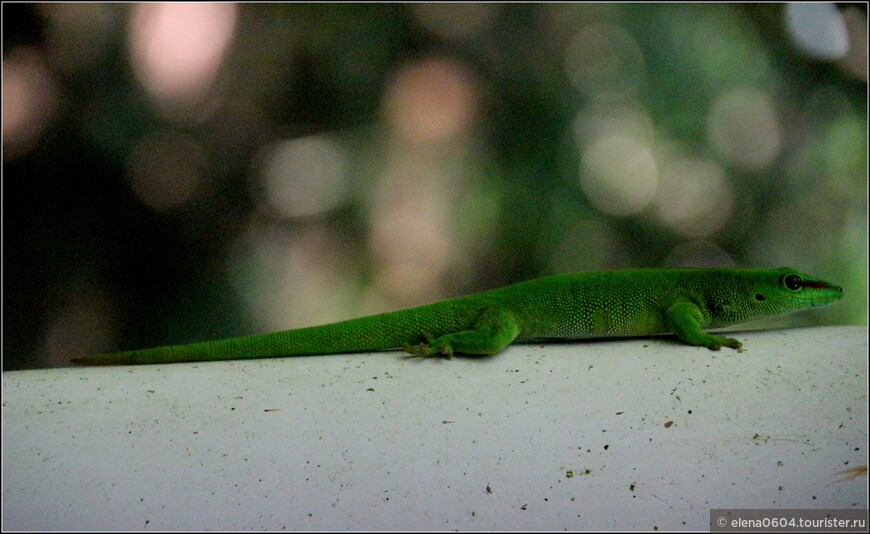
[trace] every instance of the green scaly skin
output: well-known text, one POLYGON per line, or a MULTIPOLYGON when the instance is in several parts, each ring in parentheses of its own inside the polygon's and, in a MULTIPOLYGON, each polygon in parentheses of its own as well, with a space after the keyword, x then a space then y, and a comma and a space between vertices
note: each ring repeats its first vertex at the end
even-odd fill
POLYGON ((842 288, 787 268, 775 269, 647 269, 586 272, 550 276, 502 288, 407 309, 313 327, 222 340, 111 353, 72 360, 77 364, 92 365, 151 364, 377 351, 402 348, 412 355, 495 354, 515 340, 544 339, 568 340, 586 338, 640 336, 671 332, 688 344, 717 350, 724 346, 736 349, 743 345, 737 340, 706 333, 703 328, 718 328, 831 304, 843 296, 842 288))

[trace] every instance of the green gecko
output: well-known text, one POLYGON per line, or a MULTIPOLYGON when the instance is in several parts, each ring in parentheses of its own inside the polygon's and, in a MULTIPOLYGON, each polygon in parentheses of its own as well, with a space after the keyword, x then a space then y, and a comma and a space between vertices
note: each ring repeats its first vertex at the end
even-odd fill
POLYGON ((76 359, 72 363, 91 365, 148 364, 377 351, 401 348, 413 355, 485 355, 497 353, 516 340, 566 340, 586 338, 643 336, 671 332, 688 344, 717 350, 724 346, 736 349, 743 345, 737 340, 707 333, 702 328, 717 328, 830 304, 842 298, 842 288, 787 268, 773 269, 646 269, 587 272, 549 276, 501 288, 406 309, 324 325, 221 340, 112 353, 76 359))

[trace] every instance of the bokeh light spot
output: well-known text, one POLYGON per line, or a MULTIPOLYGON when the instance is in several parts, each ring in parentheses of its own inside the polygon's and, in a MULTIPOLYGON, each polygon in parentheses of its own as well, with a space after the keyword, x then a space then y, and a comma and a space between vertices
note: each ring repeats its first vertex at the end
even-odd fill
POLYGON ((45 67, 41 57, 36 51, 28 48, 13 49, 3 60, 2 111, 3 156, 5 161, 28 151, 54 115, 57 97, 56 87, 53 78, 45 67))
POLYGON ((94 281, 75 278, 65 282, 72 286, 68 295, 64 297, 65 302, 48 318, 42 340, 41 355, 50 366, 66 366, 71 358, 108 351, 112 346, 112 311, 111 304, 100 286, 94 281))
POLYGON ((842 14, 850 45, 846 57, 841 60, 840 65, 857 78, 867 84, 868 79, 868 23, 866 13, 855 6, 844 7, 842 14))
POLYGON ((441 277, 451 261, 451 252, 456 251, 456 243, 450 229, 451 203, 455 200, 449 195, 453 188, 445 186, 448 182, 441 168, 429 166, 421 166, 419 160, 399 156, 390 159, 388 168, 373 193, 374 203, 371 210, 369 246, 376 260, 378 288, 396 298, 422 294, 439 295, 441 277))
POLYGON ((413 145, 427 145, 445 142, 464 132, 471 124, 475 115, 478 96, 478 88, 470 72, 454 60, 430 58, 410 63, 400 70, 387 90, 384 105, 386 117, 398 138, 413 145))
POLYGON ((782 143, 782 135, 774 104, 770 97, 762 91, 746 88, 742 88, 725 92, 713 103, 707 119, 707 125, 709 141, 718 154, 727 161, 749 171, 758 171, 770 165, 779 155, 782 143))
POLYGON ((788 31, 799 49, 811 57, 822 60, 835 60, 843 58, 849 50, 849 41, 843 17, 835 4, 825 3, 815 3, 794 2, 786 4, 785 13, 788 31))
POLYGON ((589 146, 583 157, 581 173, 581 187, 590 202, 599 210, 610 215, 621 216, 631 215, 642 211, 652 199, 657 183, 657 167, 655 159, 649 146, 629 137, 619 136, 601 138, 589 146))
POLYGON ((575 139, 578 146, 582 149, 602 137, 618 136, 629 137, 643 143, 652 143, 655 136, 655 126, 649 114, 644 110, 623 100, 615 102, 609 102, 597 101, 583 108, 576 116, 573 123, 575 139))
POLYGON ((499 4, 484 2, 479 3, 419 3, 409 4, 412 15, 421 25, 431 32, 443 37, 454 40, 463 40, 472 38, 482 32, 494 20, 499 8, 499 4))
POLYGON ((715 163, 692 157, 686 157, 664 162, 660 165, 659 184, 656 194, 656 213, 661 222, 677 234, 694 237, 708 236, 718 231, 730 219, 733 203, 733 192, 723 170, 715 163))
POLYGON ((349 186, 347 157, 341 145, 326 136, 313 136, 305 138, 281 142, 267 147, 264 152, 261 174, 263 196, 262 200, 269 213, 281 218, 311 216, 337 208, 349 198, 349 186))
POLYGON ((159 99, 182 105, 198 104, 208 92, 214 81, 235 28, 237 7, 230 3, 173 3, 134 4, 130 32, 132 63, 138 78, 150 93, 159 99))
POLYGON ((645 63, 643 53, 635 40, 630 33, 620 26, 609 24, 596 24, 584 27, 577 31, 564 53, 565 69, 573 85, 589 96, 606 95, 621 95, 634 91, 643 81, 645 73, 645 63))
POLYGON ((231 279, 259 333, 328 323, 355 315, 353 305, 358 292, 353 259, 349 259, 342 234, 321 221, 299 226, 290 231, 287 226, 263 220, 255 216, 251 220, 244 232, 237 237, 228 260, 231 279))

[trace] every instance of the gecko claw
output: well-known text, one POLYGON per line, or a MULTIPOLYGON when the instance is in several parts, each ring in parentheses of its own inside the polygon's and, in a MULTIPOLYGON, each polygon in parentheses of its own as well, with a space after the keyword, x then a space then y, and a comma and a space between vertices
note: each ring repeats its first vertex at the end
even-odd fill
POLYGON ((451 345, 446 342, 437 343, 437 348, 433 345, 435 342, 435 337, 427 331, 420 331, 425 341, 418 344, 413 344, 405 343, 402 348, 408 355, 405 357, 423 357, 442 356, 448 359, 452 359, 453 355, 453 351, 451 345))
POLYGON ((429 348, 428 344, 422 343, 413 345, 407 343, 403 345, 403 350, 411 357, 424 356, 429 354, 429 348))

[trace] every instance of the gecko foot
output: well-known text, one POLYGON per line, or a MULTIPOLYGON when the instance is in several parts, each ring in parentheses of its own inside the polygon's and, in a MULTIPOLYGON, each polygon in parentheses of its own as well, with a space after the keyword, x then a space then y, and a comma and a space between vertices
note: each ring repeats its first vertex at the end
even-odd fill
POLYGON ((426 341, 416 344, 403 344, 403 350, 409 354, 405 357, 425 357, 443 356, 448 359, 452 359, 453 353, 452 348, 449 343, 443 342, 437 344, 437 349, 431 345, 437 340, 427 331, 420 332, 426 341))

